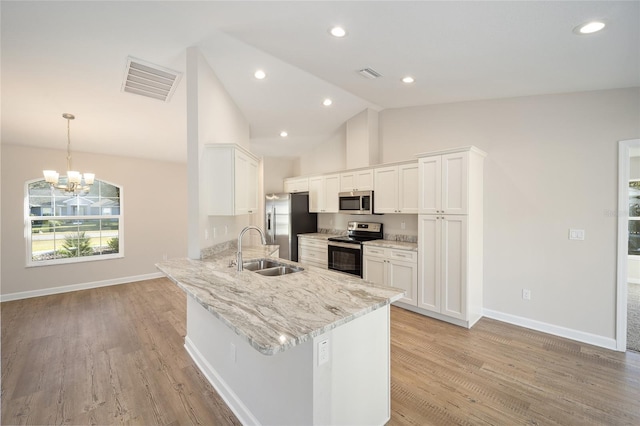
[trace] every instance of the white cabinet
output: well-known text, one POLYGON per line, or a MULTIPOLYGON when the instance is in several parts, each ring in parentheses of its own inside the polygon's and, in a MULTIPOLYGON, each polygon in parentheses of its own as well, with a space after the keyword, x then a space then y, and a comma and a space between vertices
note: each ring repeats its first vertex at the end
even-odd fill
POLYGON ((201 176, 206 197, 208 214, 215 216, 226 216, 250 214, 257 212, 259 193, 258 160, 253 155, 236 145, 228 144, 220 144, 218 145, 206 145, 203 151, 201 176))
POLYGON ((308 177, 303 178, 297 177, 295 178, 286 178, 284 181, 284 192, 287 193, 305 192, 309 191, 308 177))
POLYGON ((393 213, 414 214, 418 213, 418 183, 419 167, 417 162, 412 163, 382 167, 374 169, 374 209, 375 213, 393 213))
POLYGON ((473 146, 439 153, 421 155, 419 161, 419 194, 420 212, 418 224, 418 242, 419 246, 417 312, 469 328, 475 324, 482 316, 483 254, 483 162, 486 154, 473 146))
POLYGON ((339 203, 338 197, 340 186, 340 174, 333 174, 331 175, 326 175, 309 177, 309 211, 319 213, 338 213, 339 203))
POLYGON ((418 280, 417 265, 417 253, 413 251, 391 248, 387 248, 365 245, 363 256, 363 278, 377 284, 390 286, 400 288, 405 291, 405 296, 398 301, 413 305, 417 305, 417 284, 418 280))
POLYGON ((328 241, 323 239, 311 238, 302 236, 298 236, 298 259, 299 263, 308 264, 326 269, 328 268, 328 241))
POLYGON ((420 201, 419 214, 466 214, 468 210, 468 171, 469 151, 425 157, 419 159, 420 168, 419 172, 420 192, 419 197, 420 201))
POLYGON ((373 190, 374 186, 373 179, 373 169, 365 169, 361 170, 357 170, 345 172, 340 175, 340 192, 362 191, 373 190))

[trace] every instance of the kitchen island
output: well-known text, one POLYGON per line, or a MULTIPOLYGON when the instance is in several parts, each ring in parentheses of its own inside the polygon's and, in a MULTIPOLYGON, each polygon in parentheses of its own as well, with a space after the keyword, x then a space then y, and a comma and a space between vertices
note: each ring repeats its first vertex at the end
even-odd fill
MULTIPOLYGON (((364 425, 385 424, 390 416, 389 305, 404 295, 400 289, 373 285, 356 277, 280 259, 275 260, 295 266, 304 266, 303 271, 281 276, 263 276, 248 270, 238 272, 232 263, 236 254, 235 249, 229 249, 202 260, 178 259, 161 262, 156 266, 187 293, 187 332, 185 346, 196 363, 243 424, 288 425, 364 425)), ((243 249, 244 261, 267 257, 278 249, 274 245, 243 249)))

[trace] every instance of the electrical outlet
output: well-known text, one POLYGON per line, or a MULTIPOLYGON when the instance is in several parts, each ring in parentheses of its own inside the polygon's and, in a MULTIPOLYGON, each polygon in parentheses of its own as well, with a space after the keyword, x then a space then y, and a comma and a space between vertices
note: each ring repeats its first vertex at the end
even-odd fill
POLYGON ((330 340, 326 339, 321 341, 318 344, 318 364, 319 366, 324 364, 328 362, 329 360, 329 341, 330 340))
POLYGON ((225 225, 225 235, 229 234, 228 233, 228 227, 229 226, 225 225))
POLYGON ((167 253, 163 254, 163 261, 166 261, 168 259, 168 255, 166 254, 167 253))
POLYGON ((235 344, 234 343, 230 343, 229 356, 230 361, 234 363, 236 362, 237 353, 235 344))
MULTIPOLYGON (((208 229, 205 229, 204 234, 205 241, 206 240, 210 239, 209 238, 209 234, 208 229)), ((215 233, 215 230, 214 231, 215 233)))
POLYGON ((581 229, 570 229, 569 232, 569 239, 572 240, 584 240, 585 238, 585 230, 581 229))
POLYGON ((527 289, 523 289, 522 292, 522 298, 525 300, 531 300, 531 290, 527 289))
POLYGON ((213 237, 214 239, 217 238, 217 228, 214 227, 213 230, 213 237))
POLYGON ((406 229, 406 224, 403 220, 401 223, 401 228, 402 230, 406 229))

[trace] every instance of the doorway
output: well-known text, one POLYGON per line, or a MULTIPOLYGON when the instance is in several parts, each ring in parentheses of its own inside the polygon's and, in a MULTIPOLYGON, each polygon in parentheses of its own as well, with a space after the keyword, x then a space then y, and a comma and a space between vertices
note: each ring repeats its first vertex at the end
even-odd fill
POLYGON ((636 216, 640 222, 640 183, 637 194, 630 192, 630 180, 640 179, 640 139, 619 141, 619 152, 618 209, 617 213, 618 225, 618 261, 616 327, 616 349, 620 351, 626 351, 628 347, 634 350, 640 350, 638 341, 640 334, 640 301, 636 301, 636 293, 640 285, 640 249, 635 256, 636 249, 630 254, 630 232, 640 231, 640 224, 634 224, 636 216), (630 194, 634 198, 638 195, 639 206, 637 214, 632 208, 634 204, 630 202, 630 194))

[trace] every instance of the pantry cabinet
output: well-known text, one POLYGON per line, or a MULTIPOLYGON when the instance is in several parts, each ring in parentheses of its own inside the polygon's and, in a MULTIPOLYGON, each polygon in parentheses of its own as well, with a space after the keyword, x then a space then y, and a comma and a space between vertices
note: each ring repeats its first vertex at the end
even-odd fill
POLYGON ((338 174, 333 174, 329 175, 325 175, 309 177, 309 211, 319 213, 337 213, 339 209, 339 205, 340 175, 338 174))
POLYGON ((341 173, 340 178, 340 192, 363 191, 372 190, 374 189, 373 176, 373 169, 365 169, 361 170, 355 170, 341 173))
POLYGON ((237 145, 231 144, 217 144, 204 146, 201 174, 207 202, 207 211, 210 216, 227 216, 251 214, 257 212, 259 195, 258 159, 249 152, 237 145))
POLYGON ((399 288, 405 290, 405 296, 398 301, 415 305, 417 302, 418 273, 417 275, 417 252, 408 250, 377 247, 365 245, 363 255, 363 278, 374 283, 399 288))
POLYGON ((418 213, 418 177, 419 167, 417 161, 412 163, 374 168, 374 209, 375 213, 383 213, 414 214, 418 213))
POLYGON ((420 250, 418 262, 418 293, 416 308, 421 313, 462 326, 472 327, 482 316, 483 256, 483 165, 486 154, 473 146, 460 149, 420 155, 419 161, 419 199, 420 211, 418 225, 418 239, 420 250))

